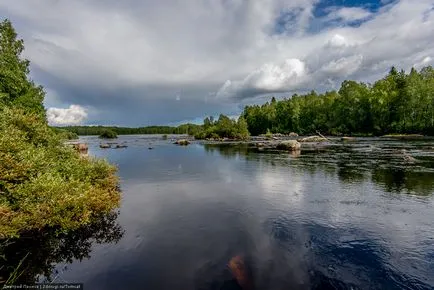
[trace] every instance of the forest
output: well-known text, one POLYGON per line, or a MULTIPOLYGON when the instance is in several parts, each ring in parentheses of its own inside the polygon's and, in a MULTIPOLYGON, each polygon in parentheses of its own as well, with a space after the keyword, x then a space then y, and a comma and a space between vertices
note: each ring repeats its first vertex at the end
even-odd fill
POLYGON ((398 72, 394 66, 387 75, 373 84, 369 84, 353 81, 344 81, 338 91, 331 91, 319 94, 314 91, 303 95, 294 94, 292 97, 277 101, 274 97, 268 102, 262 105, 251 105, 245 107, 242 116, 246 121, 251 135, 258 135, 266 133, 268 129, 273 133, 285 133, 294 132, 303 135, 319 132, 330 135, 369 135, 402 134, 416 133, 430 135, 434 135, 434 69, 430 66, 417 71, 414 67, 408 74, 402 70, 398 72))
POLYGON ((238 121, 233 120, 222 114, 215 121, 212 116, 205 118, 203 125, 185 124, 176 127, 164 126, 152 126, 136 128, 97 126, 74 126, 58 128, 70 131, 78 135, 99 135, 106 129, 112 130, 119 135, 132 134, 187 134, 192 135, 199 139, 224 137, 238 139, 245 139, 250 135, 257 136, 268 132, 286 134, 293 132, 303 135, 319 132, 329 135, 377 136, 388 134, 416 134, 434 135, 434 69, 430 65, 418 71, 414 68, 408 73, 402 70, 398 71, 394 66, 385 77, 372 84, 347 80, 342 83, 339 91, 329 91, 321 94, 314 91, 303 95, 295 94, 288 98, 277 100, 273 96, 268 103, 260 105, 249 105, 245 107, 238 121))
POLYGON ((189 124, 183 124, 177 127, 165 126, 151 126, 135 128, 124 127, 110 126, 76 126, 58 127, 54 127, 58 130, 66 130, 74 133, 78 135, 99 135, 106 130, 114 131, 118 135, 141 134, 187 134, 194 135, 200 129, 201 125, 189 124))

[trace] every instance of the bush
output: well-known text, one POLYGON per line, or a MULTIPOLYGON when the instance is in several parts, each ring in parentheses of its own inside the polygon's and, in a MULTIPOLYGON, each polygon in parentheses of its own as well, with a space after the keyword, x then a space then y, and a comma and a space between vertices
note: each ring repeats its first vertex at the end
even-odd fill
POLYGON ((202 130, 198 132, 194 135, 196 139, 205 139, 210 138, 217 139, 228 138, 232 139, 245 140, 251 137, 247 128, 247 124, 243 117, 241 117, 236 121, 224 115, 220 115, 220 116, 217 122, 210 122, 208 117, 204 121, 204 125, 202 126, 202 130))
POLYGON ((81 157, 73 149, 63 145, 60 136, 56 134, 37 115, 18 109, 3 107, 0 111, 0 178, 0 239, 16 236, 25 231, 47 227, 58 227, 64 230, 77 228, 81 225, 90 223, 95 213, 108 212, 118 206, 120 198, 117 185, 116 169, 105 161, 81 157))
POLYGON ((265 136, 267 139, 271 139, 273 136, 270 130, 271 129, 267 129, 267 131, 265 135, 265 136))
POLYGON ((108 139, 113 139, 117 138, 117 133, 115 131, 107 129, 103 130, 105 131, 102 131, 99 137, 99 138, 108 139))
POLYGON ((54 128, 53 129, 59 136, 61 138, 65 140, 75 140, 79 139, 79 136, 75 133, 64 129, 54 128))
POLYGON ((115 174, 116 169, 105 161, 82 157, 73 149, 63 145, 64 138, 73 136, 67 133, 63 136, 48 126, 43 105, 44 93, 42 87, 36 85, 28 78, 29 62, 20 56, 24 48, 22 40, 17 40, 15 31, 10 21, 6 20, 0 23, 0 218, 0 240, 18 236, 25 232, 53 228, 60 231, 68 231, 90 223, 96 215, 107 213, 119 205, 120 197, 117 178, 115 174))

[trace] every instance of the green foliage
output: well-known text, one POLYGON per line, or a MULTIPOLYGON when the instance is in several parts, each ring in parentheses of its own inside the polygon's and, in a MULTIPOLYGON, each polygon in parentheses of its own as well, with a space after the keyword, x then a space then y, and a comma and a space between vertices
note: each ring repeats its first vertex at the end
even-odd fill
POLYGON ((250 135, 249 134, 247 126, 247 123, 243 117, 241 117, 236 121, 222 114, 221 114, 216 122, 211 118, 205 118, 203 127, 198 131, 194 135, 196 139, 205 139, 209 138, 218 139, 225 138, 243 140, 248 139, 250 135))
POLYGON ((63 129, 57 128, 53 128, 54 132, 58 134, 60 138, 62 138, 64 140, 75 140, 79 139, 79 137, 76 133, 63 129))
POLYGON ((72 126, 62 127, 60 128, 74 133, 81 136, 90 135, 94 135, 99 136, 103 131, 108 130, 114 131, 118 135, 143 134, 186 134, 193 135, 202 129, 200 125, 192 124, 183 124, 177 127, 163 126, 151 126, 135 128, 123 127, 99 126, 72 126))
POLYGON ((104 129, 99 136, 99 138, 108 139, 113 139, 117 138, 117 133, 115 131, 108 129, 104 129))
POLYGON ((294 95, 289 99, 284 99, 280 101, 273 99, 269 102, 262 105, 246 106, 242 115, 247 122, 249 132, 253 135, 260 135, 269 131, 283 133, 296 132, 300 134, 311 134, 319 131, 326 134, 337 135, 349 134, 354 135, 380 135, 392 133, 407 133, 434 134, 434 68, 426 67, 417 72, 414 68, 407 74, 403 71, 398 72, 396 68, 392 68, 389 74, 372 85, 350 81, 344 81, 339 90, 318 94, 313 91, 304 95, 294 95))
POLYGON ((16 40, 16 34, 10 22, 6 20, 0 24, 0 171, 0 239, 19 236, 23 232, 47 228, 57 228, 63 230, 74 229, 91 222, 95 214, 109 212, 119 204, 119 194, 115 168, 104 161, 80 157, 77 152, 63 144, 65 137, 64 132, 56 132, 47 125, 44 109, 42 103, 44 95, 42 88, 33 84, 27 77, 29 61, 20 58, 23 47, 23 40, 16 40))
POLYGON ((5 20, 0 23, 0 103, 7 105, 13 105, 35 113, 41 116, 45 116, 45 111, 42 102, 44 97, 44 93, 41 87, 36 85, 26 77, 29 72, 29 61, 20 57, 24 49, 24 44, 22 40, 17 40, 17 35, 10 21, 9 20, 5 20))
POLYGON ((266 132, 265 136, 267 139, 271 139, 273 136, 271 131, 269 131, 271 130, 267 128, 267 132, 266 132))
POLYGON ((62 139, 33 113, 25 113, 22 109, 3 107, 0 114, 0 171, 2 175, 0 179, 0 238, 14 236, 25 230, 38 229, 57 226, 63 229, 72 229, 91 221, 93 213, 100 212, 107 212, 118 205, 119 199, 117 188, 117 180, 114 174, 115 168, 104 161, 85 158, 80 157, 74 150, 63 145, 62 139))

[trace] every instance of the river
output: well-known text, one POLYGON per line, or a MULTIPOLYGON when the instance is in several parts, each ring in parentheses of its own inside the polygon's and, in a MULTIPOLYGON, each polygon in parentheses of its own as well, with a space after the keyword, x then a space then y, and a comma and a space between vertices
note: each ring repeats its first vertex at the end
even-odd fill
POLYGON ((324 144, 316 146, 304 144, 300 153, 291 153, 267 151, 262 152, 244 145, 206 145, 194 142, 188 146, 177 146, 159 136, 121 136, 115 142, 128 144, 128 149, 99 149, 100 140, 95 137, 82 137, 81 141, 89 143, 89 155, 105 158, 118 165, 122 194, 122 205, 112 224, 116 230, 104 229, 99 235, 116 232, 117 238, 107 240, 90 235, 76 241, 76 249, 63 248, 71 253, 56 259, 56 271, 50 276, 56 282, 83 282, 86 289, 219 289, 232 278, 226 266, 231 257, 242 255, 249 270, 251 279, 257 289, 434 289, 434 140, 403 141, 374 138, 362 138, 355 142, 324 144))

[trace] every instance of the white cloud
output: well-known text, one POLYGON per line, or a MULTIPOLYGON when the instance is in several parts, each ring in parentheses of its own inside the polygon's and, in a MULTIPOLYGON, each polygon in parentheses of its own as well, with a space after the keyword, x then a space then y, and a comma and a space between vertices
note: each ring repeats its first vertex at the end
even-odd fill
POLYGON ((349 45, 349 44, 346 38, 343 36, 339 34, 335 34, 327 43, 327 46, 334 48, 336 48, 345 47, 349 45))
POLYGON ((279 64, 268 63, 255 70, 241 81, 232 82, 228 79, 217 94, 217 97, 231 97, 243 91, 253 90, 263 92, 268 92, 285 91, 293 88, 303 83, 303 81, 307 73, 305 63, 297 59, 286 59, 283 63, 279 64))
POLYGON ((68 109, 60 108, 54 108, 54 107, 47 109, 47 116, 48 120, 51 125, 75 125, 79 124, 87 118, 87 113, 86 109, 78 105, 70 105, 68 109))
MULTIPOLYGON (((305 54, 298 54, 300 63, 304 63, 302 76, 295 81, 290 78, 269 77, 274 75, 279 76, 285 73, 290 74, 291 70, 278 65, 269 64, 268 68, 281 67, 281 70, 268 70, 280 72, 282 74, 265 74, 266 80, 270 80, 266 88, 272 91, 279 92, 283 89, 289 92, 301 89, 316 89, 320 90, 334 88, 345 78, 350 78, 363 81, 372 81, 388 71, 392 65, 408 70, 413 66, 420 67, 431 63, 431 59, 428 55, 433 54, 434 32, 428 25, 434 25, 434 13, 428 12, 431 6, 429 2, 424 0, 414 5, 407 1, 403 0, 396 5, 372 15, 373 19, 357 27, 350 27, 332 28, 319 34, 308 37, 295 38, 293 43, 297 43, 306 49, 305 54), (395 19, 401 19, 398 24, 395 19)), ((255 70, 239 81, 235 80, 228 81, 221 87, 219 96, 248 97, 242 92, 248 92, 252 95, 257 95, 265 92, 250 82, 245 81, 252 75, 258 75, 258 70, 255 70)), ((369 15, 357 10, 344 10, 338 15, 345 15, 346 20, 356 20, 369 15)), ((336 15, 336 10, 330 13, 336 15)))
POLYGON ((341 20, 345 22, 351 22, 365 19, 372 15, 372 13, 362 8, 358 7, 345 7, 343 8, 339 8, 329 13, 327 19, 332 20, 341 20))
POLYGON ((331 61, 331 62, 326 64, 322 67, 322 71, 327 75, 331 77, 336 76, 345 77, 350 75, 359 69, 360 65, 361 65, 363 60, 363 56, 361 55, 356 55, 352 56, 346 57, 339 58, 341 59, 331 61))
POLYGON ((429 56, 428 56, 424 58, 422 62, 423 64, 427 65, 432 62, 432 58, 429 56))

